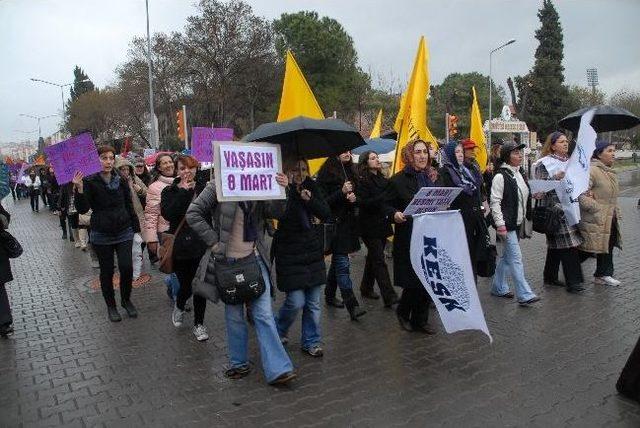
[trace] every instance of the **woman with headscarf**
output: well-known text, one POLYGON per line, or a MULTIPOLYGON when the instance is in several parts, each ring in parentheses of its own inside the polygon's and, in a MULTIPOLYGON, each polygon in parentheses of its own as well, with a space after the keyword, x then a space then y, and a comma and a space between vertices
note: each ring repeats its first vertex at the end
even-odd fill
POLYGON ((381 297, 374 290, 374 283, 377 282, 385 307, 390 308, 398 302, 398 297, 392 285, 384 254, 387 239, 394 234, 389 220, 384 213, 383 206, 390 184, 389 180, 382 174, 382 165, 376 151, 366 151, 360 155, 358 164, 359 186, 359 199, 360 213, 359 220, 360 234, 367 249, 366 261, 360 286, 361 297, 377 300, 381 297))
MULTIPOLYGON (((546 234, 547 244, 547 252, 543 275, 544 283, 548 285, 566 286, 568 292, 575 293, 581 292, 585 289, 582 284, 584 280, 580 264, 579 246, 584 242, 576 225, 569 225, 565 216, 558 196, 555 190, 551 190, 537 203, 555 213, 560 219, 560 228, 552 234, 546 234), (562 264, 564 277, 566 284, 558 280, 560 264, 562 264)), ((564 178, 569 158, 569 142, 563 133, 557 131, 548 135, 541 152, 542 157, 534 164, 534 175, 536 179, 547 180, 560 180, 564 178)))
POLYGON ((361 308, 353 290, 353 285, 350 276, 350 263, 349 254, 356 252, 360 249, 357 222, 357 198, 356 194, 357 178, 357 173, 352 160, 351 152, 346 152, 327 159, 318 173, 317 181, 331 210, 331 215, 336 224, 336 232, 331 244, 331 262, 327 277, 325 292, 326 303, 330 306, 340 307, 344 305, 336 299, 335 294, 339 287, 344 303, 350 315, 351 320, 355 321, 367 312, 361 308))
POLYGON ((132 288, 132 246, 134 234, 140 232, 140 226, 132 204, 129 187, 114 168, 115 158, 115 149, 109 146, 100 146, 98 150, 102 171, 84 178, 82 172, 77 172, 72 181, 75 186, 74 202, 78 212, 83 215, 92 209, 90 240, 98 259, 100 270, 100 282, 102 293, 108 308, 108 316, 111 322, 122 321, 116 306, 113 283, 114 265, 114 253, 116 254, 120 276, 120 287, 121 305, 132 319, 139 314, 130 299, 132 288))
POLYGON ((431 166, 432 162, 429 145, 425 141, 419 140, 413 140, 404 147, 401 154, 405 167, 390 179, 391 185, 389 189, 388 199, 384 208, 386 216, 395 222, 395 234, 393 244, 393 259, 394 285, 403 289, 396 311, 401 328, 407 331, 421 332, 431 335, 437 332, 428 324, 429 306, 430 298, 422 283, 414 272, 410 257, 410 247, 413 224, 412 218, 403 216, 404 211, 420 188, 436 186, 437 176, 437 171, 431 166))
POLYGON ((320 357, 324 354, 321 345, 321 308, 320 299, 322 286, 327 282, 322 240, 314 228, 314 218, 324 223, 331 215, 331 211, 324 199, 319 187, 309 176, 309 166, 306 160, 292 160, 284 163, 284 173, 288 176, 289 184, 286 189, 288 198, 285 213, 279 220, 272 244, 272 253, 275 261, 277 284, 278 289, 286 293, 286 298, 276 316, 276 325, 283 344, 288 342, 288 331, 302 308, 301 351, 313 357, 320 357))
POLYGON ((440 170, 440 176, 443 186, 450 187, 458 187, 463 189, 452 203, 449 209, 460 210, 463 219, 472 267, 475 278, 476 268, 476 263, 487 248, 487 228, 484 218, 482 203, 482 178, 479 174, 474 174, 464 163, 463 145, 455 141, 451 141, 444 147, 443 166, 440 170))
POLYGON ((596 255, 596 270, 594 274, 594 280, 596 284, 611 286, 620 286, 620 281, 614 278, 613 248, 617 247, 621 249, 622 241, 620 230, 620 208, 618 204, 619 187, 616 173, 613 167, 615 159, 615 145, 605 141, 598 141, 591 160, 590 171, 589 190, 579 197, 581 212, 581 219, 578 226, 584 239, 579 249, 585 252, 596 255))
POLYGON ((531 209, 530 191, 521 167, 523 159, 522 150, 526 145, 513 142, 507 142, 501 146, 500 157, 492 184, 490 204, 491 212, 496 230, 496 245, 498 249, 497 263, 490 293, 495 296, 510 299, 514 297, 514 293, 509 290, 509 285, 507 281, 507 272, 511 276, 515 284, 515 294, 520 306, 530 306, 540 300, 531 289, 525 277, 523 261, 519 241, 524 235, 522 226, 526 221, 531 209))

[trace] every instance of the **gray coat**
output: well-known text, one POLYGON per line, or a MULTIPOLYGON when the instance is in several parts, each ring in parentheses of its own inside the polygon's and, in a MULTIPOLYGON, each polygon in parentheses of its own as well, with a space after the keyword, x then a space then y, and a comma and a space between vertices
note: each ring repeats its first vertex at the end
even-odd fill
MULTIPOLYGON (((214 183, 210 182, 189 207, 186 214, 186 220, 191 228, 206 244, 208 249, 201 261, 194 280, 193 287, 195 291, 205 284, 215 284, 213 257, 224 257, 226 253, 226 247, 229 241, 236 212, 240 208, 238 202, 218 202, 214 183)), ((267 241, 268 219, 280 219, 284 214, 286 206, 286 200, 265 201, 254 204, 254 218, 258 231, 258 238, 256 242, 256 248, 266 265, 269 266, 270 245, 267 241)), ((212 301, 217 302, 218 298, 216 287, 207 287, 211 292, 208 296, 212 301)))

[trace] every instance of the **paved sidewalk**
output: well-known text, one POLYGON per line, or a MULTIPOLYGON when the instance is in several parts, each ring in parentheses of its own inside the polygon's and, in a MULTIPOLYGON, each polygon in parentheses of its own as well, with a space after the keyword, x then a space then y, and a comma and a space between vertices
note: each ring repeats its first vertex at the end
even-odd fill
MULTIPOLYGON (((542 287, 545 244, 539 235, 523 244, 527 276, 542 300, 535 308, 520 308, 516 302, 490 297, 488 280, 481 279, 478 288, 494 344, 478 331, 445 335, 436 313, 433 319, 441 333, 430 337, 400 331, 393 311, 383 309, 380 302, 365 301, 369 313, 356 323, 349 321, 346 311, 323 308, 325 358, 316 361, 299 351, 299 321, 292 332, 289 350, 300 377, 288 390, 268 387, 262 377, 254 338, 251 334, 251 356, 258 366, 248 378, 232 382, 222 375, 227 360, 222 306, 208 305, 206 321, 212 339, 198 344, 187 327, 175 330, 170 321, 171 310, 159 272, 152 270, 152 283, 134 290, 132 298, 140 310, 140 318, 110 324, 101 295, 89 285, 97 275, 83 253, 61 240, 57 219, 46 211, 32 215, 26 200, 15 205, 5 198, 4 205, 13 215, 11 230, 25 246, 24 256, 12 262, 16 280, 8 285, 14 313, 16 333, 11 339, 0 341, 0 426, 334 426, 377 427, 410 426, 576 426, 640 426, 640 405, 617 396, 615 381, 640 333, 640 293, 638 286, 640 243, 640 211, 636 207, 639 191, 627 191, 622 199, 624 252, 615 254, 616 275, 624 284, 616 289, 588 284, 586 293, 577 297, 557 288, 542 287)), ((364 259, 361 253, 354 257, 354 283, 360 279, 364 259)), ((589 278, 594 268, 593 260, 584 264, 585 277, 589 278)))

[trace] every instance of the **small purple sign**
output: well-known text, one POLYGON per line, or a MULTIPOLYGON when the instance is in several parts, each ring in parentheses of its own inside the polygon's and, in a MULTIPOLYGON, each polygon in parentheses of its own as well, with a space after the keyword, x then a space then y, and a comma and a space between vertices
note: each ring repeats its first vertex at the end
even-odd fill
POLYGON ((217 128, 197 127, 193 127, 191 140, 192 154, 199 162, 213 162, 212 141, 233 141, 233 129, 229 128, 217 128))
POLYGON ((51 146, 45 147, 45 152, 50 162, 54 169, 57 181, 60 184, 71 182, 76 172, 80 171, 86 176, 102 171, 96 147, 89 133, 84 133, 71 138, 51 146))

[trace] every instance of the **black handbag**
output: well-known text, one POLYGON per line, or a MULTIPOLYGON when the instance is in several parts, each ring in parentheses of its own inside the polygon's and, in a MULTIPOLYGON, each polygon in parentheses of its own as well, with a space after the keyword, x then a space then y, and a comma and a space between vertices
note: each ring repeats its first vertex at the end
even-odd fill
POLYGON ((487 249, 481 260, 476 261, 476 272, 479 277, 484 277, 486 278, 493 277, 495 273, 496 267, 497 250, 495 245, 490 245, 487 249))
POLYGON ((533 231, 543 234, 553 235, 560 229, 562 212, 559 213, 555 210, 546 206, 540 205, 537 200, 532 212, 532 225, 533 231))
POLYGON ((22 255, 23 251, 22 247, 16 238, 7 231, 3 230, 0 233, 0 243, 8 257, 8 258, 12 259, 17 258, 22 255))
POLYGON ((215 258, 215 270, 216 286, 218 290, 220 299, 226 304, 235 305, 246 303, 254 300, 261 296, 265 291, 266 285, 255 254, 251 253, 249 256, 231 261, 225 258, 215 258))
POLYGON ((317 235, 320 240, 322 244, 324 254, 327 255, 331 253, 332 243, 337 233, 337 227, 336 223, 319 223, 314 225, 317 235))

